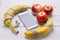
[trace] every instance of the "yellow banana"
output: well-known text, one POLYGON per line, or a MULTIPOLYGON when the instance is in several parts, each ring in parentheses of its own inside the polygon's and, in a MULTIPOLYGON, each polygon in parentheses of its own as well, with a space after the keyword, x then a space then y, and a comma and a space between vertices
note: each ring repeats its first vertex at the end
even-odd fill
POLYGON ((49 17, 46 23, 46 24, 50 24, 48 25, 44 25, 41 26, 34 29, 34 31, 32 31, 33 29, 32 30, 28 30, 25 32, 25 36, 28 37, 33 38, 37 37, 38 34, 41 36, 48 34, 52 29, 51 26, 48 26, 51 25, 53 25, 53 22, 49 17))
POLYGON ((17 14, 21 12, 26 11, 28 8, 28 6, 24 4, 20 6, 18 5, 14 6, 14 7, 9 9, 4 15, 4 21, 5 25, 6 25, 11 29, 13 33, 17 34, 19 32, 12 26, 11 21, 12 23, 12 18, 17 14))

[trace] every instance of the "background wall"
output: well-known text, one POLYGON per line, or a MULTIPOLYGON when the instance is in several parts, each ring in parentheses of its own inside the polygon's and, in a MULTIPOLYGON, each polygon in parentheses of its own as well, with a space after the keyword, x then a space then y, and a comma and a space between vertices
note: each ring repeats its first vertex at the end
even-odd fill
MULTIPOLYGON (((60 40, 60 0, 0 0, 0 40, 60 40), (54 28, 52 33, 49 35, 43 38, 38 38, 32 39, 28 39, 24 37, 24 33, 26 29, 23 27, 18 27, 17 29, 21 32, 17 35, 15 35, 10 31, 12 30, 8 30, 10 29, 6 27, 3 22, 4 22, 3 19, 4 14, 7 10, 15 5, 26 4, 29 6, 31 6, 36 3, 37 3, 38 3, 42 5, 42 6, 46 4, 50 4, 54 7, 53 16, 50 18, 54 21, 54 25, 53 28, 54 28)), ((19 20, 19 19, 16 15, 14 19, 18 19, 19 20)), ((13 21, 14 21, 14 20, 13 19, 13 21)), ((21 21, 19 21, 19 22, 20 22, 21 21)), ((22 24, 21 23, 21 25, 22 25, 22 24)))

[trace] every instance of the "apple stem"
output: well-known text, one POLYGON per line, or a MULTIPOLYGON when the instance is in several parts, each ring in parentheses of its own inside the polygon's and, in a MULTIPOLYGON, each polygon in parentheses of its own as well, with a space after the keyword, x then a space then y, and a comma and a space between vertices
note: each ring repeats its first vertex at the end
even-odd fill
POLYGON ((49 7, 46 8, 49 9, 49 7))
POLYGON ((43 15, 43 13, 40 14, 43 15))

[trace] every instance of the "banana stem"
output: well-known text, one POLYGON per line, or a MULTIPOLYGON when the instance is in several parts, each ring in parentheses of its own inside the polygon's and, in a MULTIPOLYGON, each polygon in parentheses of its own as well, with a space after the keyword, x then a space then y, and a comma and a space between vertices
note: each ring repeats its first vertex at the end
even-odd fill
POLYGON ((9 25, 10 30, 11 29, 13 33, 18 34, 20 32, 18 31, 10 24, 9 25))

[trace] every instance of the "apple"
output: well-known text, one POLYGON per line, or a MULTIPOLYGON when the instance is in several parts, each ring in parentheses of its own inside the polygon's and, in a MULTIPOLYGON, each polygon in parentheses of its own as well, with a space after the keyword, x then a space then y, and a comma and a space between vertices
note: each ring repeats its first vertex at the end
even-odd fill
POLYGON ((53 9, 53 7, 51 5, 47 4, 43 6, 43 11, 47 13, 48 15, 52 15, 53 9))
POLYGON ((42 6, 39 4, 33 4, 32 9, 32 10, 35 14, 35 15, 40 12, 42 11, 42 6))
POLYGON ((45 12, 41 12, 39 13, 38 13, 36 17, 37 17, 37 20, 39 24, 44 23, 47 21, 48 17, 48 16, 45 12))

